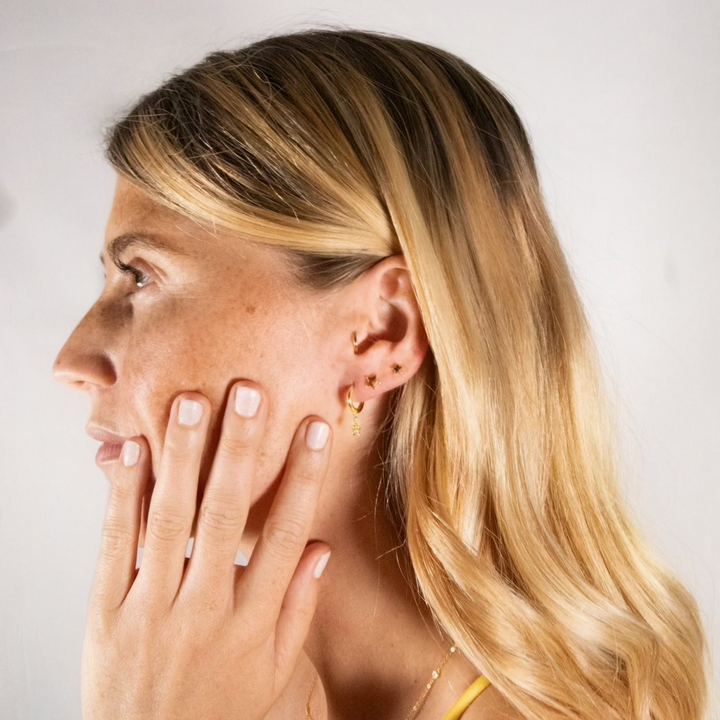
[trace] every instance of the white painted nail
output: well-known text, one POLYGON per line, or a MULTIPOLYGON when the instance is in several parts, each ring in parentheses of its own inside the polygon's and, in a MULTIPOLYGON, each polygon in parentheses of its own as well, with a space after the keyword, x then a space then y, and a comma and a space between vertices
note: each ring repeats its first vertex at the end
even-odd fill
POLYGON ((332 551, 328 551, 319 558, 314 571, 314 575, 315 579, 320 578, 326 566, 332 551))
POLYGON ((319 421, 314 421, 308 425, 306 432, 306 443, 309 448, 313 450, 319 450, 323 449, 329 436, 329 427, 325 422, 319 421))
POLYGON ((261 399, 260 393, 248 386, 240 386, 236 389, 235 400, 235 410, 237 414, 243 417, 250 418, 256 415, 261 399))
POLYGON ((178 423, 182 425, 191 427, 197 424, 202 416, 203 408, 200 402, 190 399, 185 398, 181 400, 178 411, 178 423))
POLYGON ((122 461, 124 466, 127 467, 134 466, 138 461, 140 453, 140 445, 134 441, 130 440, 126 440, 123 446, 122 453, 122 461))

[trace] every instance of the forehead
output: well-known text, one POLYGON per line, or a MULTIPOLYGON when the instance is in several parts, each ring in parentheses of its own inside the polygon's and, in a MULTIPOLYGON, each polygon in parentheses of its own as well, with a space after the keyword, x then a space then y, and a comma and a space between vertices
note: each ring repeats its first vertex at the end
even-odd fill
POLYGON ((192 255, 200 249, 207 250, 209 245, 217 249, 223 247, 237 250, 240 243, 240 238, 227 236, 218 232, 212 232, 190 218, 159 203, 122 175, 118 175, 114 196, 106 226, 104 248, 109 249, 118 237, 139 236, 153 238, 158 249, 192 255))
POLYGON ((130 181, 120 175, 117 180, 113 201, 108 219, 106 237, 123 232, 138 231, 144 227, 152 227, 153 229, 192 226, 197 230, 201 227, 190 219, 154 200, 130 181))
POLYGON ((176 256, 185 256, 205 264, 220 264, 240 260, 246 265, 251 262, 273 268, 275 272, 286 274, 288 269, 280 251, 267 245, 255 242, 239 234, 212 230, 190 218, 157 202, 124 176, 118 175, 113 201, 106 227, 104 247, 101 257, 112 256, 113 246, 120 250, 132 243, 176 256), (141 237, 140 242, 131 242, 127 239, 141 237))

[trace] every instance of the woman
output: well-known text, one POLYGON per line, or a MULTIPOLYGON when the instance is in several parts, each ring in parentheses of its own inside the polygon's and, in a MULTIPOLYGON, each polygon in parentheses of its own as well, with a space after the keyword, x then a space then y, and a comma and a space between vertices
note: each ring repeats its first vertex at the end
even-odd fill
POLYGON ((529 140, 511 103, 482 74, 446 51, 398 37, 352 30, 314 30, 265 39, 233 52, 215 52, 142 98, 109 132, 106 152, 119 177, 101 259, 107 272, 105 290, 58 354, 56 377, 89 393, 94 406, 88 432, 104 442, 96 458, 112 485, 83 654, 83 707, 86 718, 459 718, 697 720, 705 714, 707 645, 695 600, 650 550, 631 521, 617 487, 612 441, 586 318, 543 202, 529 140), (232 565, 238 547, 250 559, 246 568, 232 565), (134 568, 137 547, 145 551, 140 569, 134 568))

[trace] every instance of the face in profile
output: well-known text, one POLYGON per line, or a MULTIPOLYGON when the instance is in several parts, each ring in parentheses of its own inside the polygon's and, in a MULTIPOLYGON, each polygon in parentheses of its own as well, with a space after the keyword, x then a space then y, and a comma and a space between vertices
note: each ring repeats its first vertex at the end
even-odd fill
POLYGON ((211 231, 153 201, 120 175, 106 231, 102 257, 106 278, 103 292, 64 344, 53 366, 57 379, 89 394, 91 405, 88 432, 110 432, 121 439, 143 434, 152 452, 152 475, 144 505, 141 544, 144 540, 148 503, 162 454, 165 431, 174 397, 182 391, 197 391, 208 397, 213 411, 199 481, 200 499, 220 432, 221 413, 231 384, 243 377, 261 384, 268 400, 267 429, 254 483, 253 504, 241 550, 254 540, 267 512, 296 427, 307 414, 317 414, 334 425, 342 411, 340 359, 353 350, 341 321, 343 305, 339 294, 314 292, 292 278, 286 258, 275 250, 211 231))

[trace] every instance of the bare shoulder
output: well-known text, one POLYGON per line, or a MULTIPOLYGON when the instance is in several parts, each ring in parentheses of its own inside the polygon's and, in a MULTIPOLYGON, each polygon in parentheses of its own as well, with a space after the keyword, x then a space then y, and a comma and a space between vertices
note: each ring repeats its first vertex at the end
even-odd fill
POLYGON ((513 706, 508 702, 494 686, 490 686, 479 695, 469 706, 462 715, 462 720, 526 720, 526 718, 513 706))

